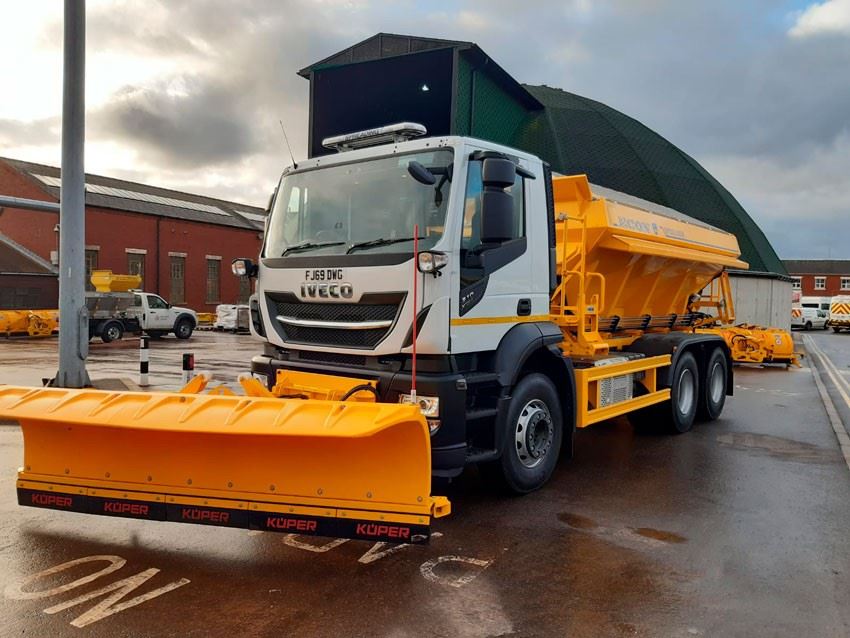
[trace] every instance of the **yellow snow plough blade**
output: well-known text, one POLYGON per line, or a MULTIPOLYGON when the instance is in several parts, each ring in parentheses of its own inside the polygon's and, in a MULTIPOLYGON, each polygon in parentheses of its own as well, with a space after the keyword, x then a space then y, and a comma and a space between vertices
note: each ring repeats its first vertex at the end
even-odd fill
POLYGON ((800 367, 799 359, 801 355, 794 350, 794 343, 792 335, 788 331, 777 328, 767 327, 745 324, 699 328, 698 332, 719 334, 726 342, 729 347, 733 362, 759 364, 765 363, 793 365, 800 367))
POLYGON ((0 416, 20 422, 24 439, 24 468, 18 472, 18 504, 95 514, 395 542, 428 542, 431 518, 448 514, 451 508, 445 497, 430 497, 430 442, 427 424, 416 406, 391 404, 166 393, 143 393, 0 386, 0 416))

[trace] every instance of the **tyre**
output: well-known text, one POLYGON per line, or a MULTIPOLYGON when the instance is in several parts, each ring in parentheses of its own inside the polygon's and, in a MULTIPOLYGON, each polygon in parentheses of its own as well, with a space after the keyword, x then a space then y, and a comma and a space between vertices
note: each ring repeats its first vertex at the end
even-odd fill
POLYGON ((841 328, 837 326, 835 326, 834 325, 833 330, 835 333, 839 333, 841 330, 841 328))
POLYGON ((191 337, 194 327, 193 322, 187 318, 180 318, 175 324, 174 329, 174 333, 177 338, 184 340, 191 337))
POLYGON ((150 338, 155 339, 159 339, 164 335, 164 331, 158 330, 146 330, 145 332, 150 338))
POLYGON ((715 348, 708 358, 704 377, 699 385, 699 401, 697 413, 697 418, 702 421, 711 421, 717 419, 721 414, 725 404, 727 390, 728 368, 728 362, 722 348, 715 348))
POLYGON ((671 400, 632 412, 627 415, 630 422, 637 431, 644 433, 659 433, 680 434, 690 430, 695 420, 699 402, 699 380, 698 367, 694 355, 686 351, 680 355, 671 376, 671 400))
POLYGON ((119 340, 123 337, 123 327, 121 323, 117 321, 111 321, 104 326, 103 327, 101 333, 101 338, 104 343, 108 343, 119 340))
POLYGON ((508 410, 504 435, 504 448, 501 458, 482 467, 485 477, 496 479, 502 488, 516 494, 524 494, 540 488, 549 480, 556 466, 562 445, 563 433, 563 416, 561 404, 556 388, 547 376, 535 373, 523 377, 516 386, 508 410))
POLYGON ((807 331, 811 330, 812 326, 811 322, 809 321, 807 321, 804 326, 804 330, 807 331))

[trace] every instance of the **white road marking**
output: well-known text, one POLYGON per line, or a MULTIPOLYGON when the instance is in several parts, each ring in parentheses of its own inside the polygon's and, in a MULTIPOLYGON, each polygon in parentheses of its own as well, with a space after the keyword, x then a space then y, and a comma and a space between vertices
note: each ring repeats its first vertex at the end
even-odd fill
MULTIPOLYGON (((89 583, 121 568, 126 564, 126 559, 113 555, 95 555, 72 560, 38 572, 14 584, 7 586, 4 592, 6 597, 15 600, 26 600, 39 599, 58 595, 89 583), (24 591, 24 587, 40 579, 53 575, 82 564, 105 561, 110 564, 98 571, 63 585, 40 591, 24 591)), ((154 568, 150 568, 132 576, 115 582, 67 601, 47 608, 43 611, 48 614, 55 614, 103 595, 115 592, 105 599, 70 622, 74 627, 84 627, 114 614, 138 605, 189 583, 188 579, 182 578, 124 602, 117 602, 145 583, 161 570, 154 568)))
POLYGON ((14 583, 7 586, 4 592, 6 597, 15 600, 27 600, 44 598, 54 596, 91 582, 103 576, 118 570, 126 564, 126 559, 119 556, 109 555, 96 555, 77 559, 43 570, 24 579, 18 583, 14 583), (79 565, 91 562, 99 562, 104 561, 111 563, 101 570, 80 578, 69 583, 54 587, 50 589, 31 592, 23 591, 24 587, 42 578, 53 575, 79 565))
MULTIPOLYGON (((827 413, 832 427, 837 439, 846 464, 850 471, 850 438, 843 424, 836 408, 824 385, 817 368, 813 365, 810 368, 819 393, 827 413)), ((808 336, 803 336, 807 343, 807 347, 820 359, 830 377, 835 381, 833 374, 825 364, 823 359, 824 355, 808 336)), ((850 400, 843 392, 839 384, 836 382, 836 387, 850 408, 850 400)))
POLYGON ((493 563, 493 560, 486 560, 462 556, 448 555, 429 560, 424 563, 420 566, 420 571, 423 577, 432 582, 442 585, 457 588, 462 587, 476 578, 479 574, 483 570, 493 563), (462 564, 471 565, 477 569, 461 576, 441 576, 435 573, 435 568, 440 565, 449 562, 454 562, 462 564))
POLYGON ((805 339, 808 339, 808 346, 817 356, 821 361, 828 374, 833 381, 838 391, 848 408, 850 408, 850 395, 847 394, 850 389, 850 384, 841 378, 839 371, 832 361, 810 337, 806 336, 805 339))
POLYGON ((349 539, 340 538, 332 540, 322 545, 316 545, 298 540, 302 536, 297 534, 286 534, 282 540, 283 543, 296 548, 316 553, 325 553, 349 541, 349 539))
MULTIPOLYGON (((395 544, 383 542, 377 542, 365 553, 358 559, 358 563, 369 564, 379 559, 397 552, 412 545, 406 544, 395 544), (387 546, 387 550, 383 548, 387 546)), ((432 539, 442 536, 442 532, 434 532, 430 535, 432 539)))
POLYGON ((111 592, 113 593, 96 605, 73 620, 70 624, 76 627, 84 627, 112 615, 143 603, 189 583, 188 579, 182 578, 124 602, 117 602, 145 583, 161 570, 154 568, 150 568, 132 576, 112 583, 94 591, 82 595, 78 597, 45 609, 45 613, 54 614, 111 592))

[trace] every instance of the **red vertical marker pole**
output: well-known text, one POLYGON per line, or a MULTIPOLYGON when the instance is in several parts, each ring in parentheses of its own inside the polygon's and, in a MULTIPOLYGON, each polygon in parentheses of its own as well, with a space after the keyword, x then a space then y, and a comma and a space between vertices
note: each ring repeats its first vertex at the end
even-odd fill
POLYGON ((412 370, 411 391, 412 403, 417 404, 416 389, 417 337, 417 312, 418 290, 418 248, 419 228, 418 224, 415 224, 413 234, 413 275, 413 311, 412 334, 412 370))

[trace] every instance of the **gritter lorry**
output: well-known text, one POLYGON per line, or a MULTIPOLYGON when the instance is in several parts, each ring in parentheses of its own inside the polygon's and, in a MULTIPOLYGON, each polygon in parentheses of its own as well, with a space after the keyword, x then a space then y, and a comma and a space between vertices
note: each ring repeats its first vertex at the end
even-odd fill
POLYGON ((432 489, 476 463, 488 479, 517 494, 533 491, 547 483, 559 459, 572 456, 575 430, 625 414, 636 427, 687 433, 696 421, 717 419, 733 390, 731 349, 716 319, 732 310, 724 268, 744 268, 735 236, 672 210, 591 185, 585 175, 556 176, 542 159, 515 149, 467 137, 427 137, 422 125, 403 123, 324 140, 340 153, 299 162, 285 170, 273 197, 260 258, 235 260, 234 274, 259 277, 250 305, 252 334, 264 341, 264 351, 251 362, 251 374, 240 377, 244 396, 217 387, 204 394, 205 379, 199 376, 178 394, 0 387, 0 416, 21 421, 26 455, 17 482, 19 504, 88 513, 396 542, 427 542, 433 518, 449 514, 450 502, 432 489))

